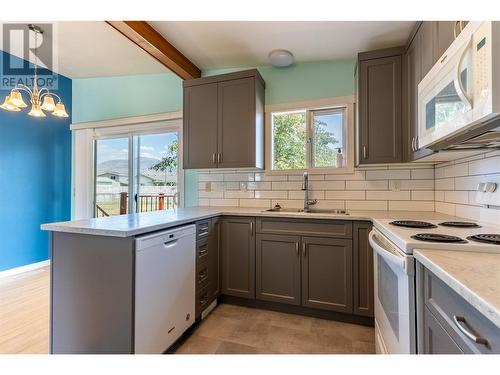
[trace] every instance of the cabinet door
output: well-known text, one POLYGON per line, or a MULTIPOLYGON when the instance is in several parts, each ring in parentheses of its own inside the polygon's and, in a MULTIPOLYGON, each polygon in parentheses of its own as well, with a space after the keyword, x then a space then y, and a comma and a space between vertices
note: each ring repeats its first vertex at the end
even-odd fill
POLYGON ((423 21, 420 27, 417 35, 420 39, 421 48, 422 70, 422 79, 426 75, 433 66, 435 62, 436 58, 436 44, 437 46, 436 37, 436 21, 423 21))
POLYGON ((185 169, 208 168, 216 168, 217 144, 218 100, 218 87, 217 83, 212 83, 184 88, 184 116, 183 120, 184 140, 184 151, 183 164, 185 169))
POLYGON ((211 302, 218 297, 220 293, 221 283, 221 253, 220 249, 221 241, 221 225, 220 218, 213 218, 211 221, 211 228, 208 241, 209 245, 208 261, 209 279, 209 288, 210 302, 211 302))
POLYGON ((464 354, 461 350, 428 309, 424 306, 423 323, 423 347, 424 353, 419 354, 464 354))
POLYGON ((262 300, 278 302, 296 305, 300 305, 300 289, 301 285, 300 280, 300 236, 270 235, 257 235, 256 250, 256 298, 262 300))
POLYGON ((255 167, 256 140, 256 112, 255 79, 251 78, 246 78, 220 82, 219 85, 219 100, 218 104, 219 108, 218 135, 218 152, 220 156, 219 167, 223 168, 238 167, 255 167))
POLYGON ((302 305, 310 307, 348 313, 353 312, 352 283, 352 240, 312 237, 302 237, 302 305))
POLYGON ((435 59, 436 61, 441 58, 441 57, 454 40, 454 31, 455 21, 436 21, 436 41, 435 52, 436 54, 435 59))
POLYGON ((405 59, 406 89, 407 89, 406 102, 407 142, 407 157, 408 161, 412 161, 417 160, 432 153, 432 151, 426 148, 420 149, 417 148, 418 140, 418 85, 422 78, 422 50, 421 39, 417 34, 410 45, 405 55, 405 59))
POLYGON ((254 234, 255 222, 254 218, 234 217, 226 217, 222 219, 222 293, 228 295, 253 299, 255 298, 255 238, 254 234))
POLYGON ((368 240, 368 236, 372 226, 370 222, 354 222, 354 236, 353 240, 354 254, 353 265, 354 301, 353 312, 358 315, 374 317, 374 279, 373 252, 368 240))
POLYGON ((402 162, 402 149, 401 145, 402 135, 402 55, 360 61, 359 104, 359 155, 358 159, 360 164, 387 163, 402 162))

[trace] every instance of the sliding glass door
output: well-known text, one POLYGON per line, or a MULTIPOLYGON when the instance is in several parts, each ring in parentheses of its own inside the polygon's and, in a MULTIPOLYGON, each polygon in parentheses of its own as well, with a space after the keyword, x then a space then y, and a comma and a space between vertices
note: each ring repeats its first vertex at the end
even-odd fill
POLYGON ((180 192, 179 145, 179 135, 177 131, 149 134, 130 134, 95 140, 94 216, 99 217, 126 214, 132 212, 141 212, 165 210, 177 207, 179 203, 180 192))

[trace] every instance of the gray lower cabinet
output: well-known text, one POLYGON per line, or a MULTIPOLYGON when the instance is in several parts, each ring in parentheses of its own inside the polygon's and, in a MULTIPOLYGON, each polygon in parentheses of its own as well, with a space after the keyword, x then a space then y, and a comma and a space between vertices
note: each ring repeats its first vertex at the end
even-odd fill
POLYGON ((224 217, 221 219, 222 227, 222 294, 251 299, 255 299, 255 219, 246 217, 224 217))
POLYGON ((260 300, 278 302, 296 305, 300 305, 301 273, 300 240, 299 236, 276 235, 270 234, 257 234, 256 251, 256 298, 260 300))
POLYGON ((374 316, 374 278, 373 251, 368 240, 368 235, 372 228, 371 222, 354 222, 353 225, 353 312, 357 315, 372 317, 374 316))
POLYGON ((439 323, 429 310, 425 307, 423 315, 423 327, 422 331, 423 335, 422 345, 424 354, 463 354, 462 351, 449 335, 446 331, 439 323))
POLYGON ((353 285, 352 276, 352 240, 348 239, 344 239, 313 237, 302 237, 302 305, 309 307, 348 313, 353 312, 353 306, 352 289, 353 285))
POLYGON ((453 290, 444 282, 421 264, 417 262, 417 341, 419 353, 428 354, 436 353, 443 354, 463 353, 500 354, 500 328, 484 316, 460 295, 453 290))

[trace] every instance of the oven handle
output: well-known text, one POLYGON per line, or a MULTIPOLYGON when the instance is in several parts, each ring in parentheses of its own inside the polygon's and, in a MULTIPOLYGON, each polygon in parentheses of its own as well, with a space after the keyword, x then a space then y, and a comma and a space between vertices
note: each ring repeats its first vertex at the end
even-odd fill
POLYGON ((387 261, 398 267, 402 269, 407 273, 407 263, 405 257, 398 253, 393 249, 387 249, 380 244, 377 240, 376 232, 373 229, 369 234, 369 242, 372 247, 374 251, 387 261))

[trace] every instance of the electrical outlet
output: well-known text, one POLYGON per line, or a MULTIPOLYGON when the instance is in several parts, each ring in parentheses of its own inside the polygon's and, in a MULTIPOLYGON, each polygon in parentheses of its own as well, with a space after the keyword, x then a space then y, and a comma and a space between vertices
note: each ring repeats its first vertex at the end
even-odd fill
POLYGON ((247 190, 247 183, 245 182, 240 182, 240 191, 242 191, 246 192, 247 190))
POLYGON ((389 181, 389 186, 391 191, 396 192, 400 191, 401 187, 401 185, 400 181, 396 180, 393 180, 389 181))
POLYGON ((212 182, 205 182, 205 192, 211 192, 212 190, 212 182))

